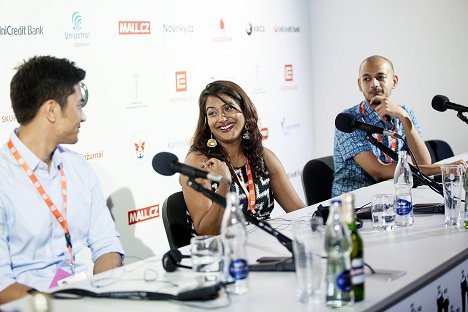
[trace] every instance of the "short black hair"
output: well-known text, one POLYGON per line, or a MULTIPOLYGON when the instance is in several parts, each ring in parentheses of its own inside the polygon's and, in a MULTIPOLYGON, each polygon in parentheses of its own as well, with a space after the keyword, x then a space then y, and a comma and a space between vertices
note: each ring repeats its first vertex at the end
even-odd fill
POLYGON ((46 101, 51 99, 57 101, 62 108, 65 106, 67 97, 75 92, 74 86, 85 78, 86 72, 82 69, 75 66, 75 63, 63 58, 58 58, 51 56, 34 56, 16 68, 17 72, 13 77, 10 84, 10 97, 14 113, 19 124, 25 124, 33 119, 42 104, 46 101))

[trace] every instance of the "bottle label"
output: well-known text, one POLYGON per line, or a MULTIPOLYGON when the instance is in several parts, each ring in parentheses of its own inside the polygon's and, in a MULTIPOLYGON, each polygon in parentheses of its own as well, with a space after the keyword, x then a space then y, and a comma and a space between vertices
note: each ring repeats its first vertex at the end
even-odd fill
POLYGON ((350 270, 346 270, 342 272, 336 277, 336 279, 337 287, 342 291, 346 292, 350 292, 352 287, 351 281, 351 277, 350 270))
POLYGON ((402 216, 409 214, 412 210, 412 202, 400 198, 395 200, 395 213, 401 216, 402 216))
POLYGON ((241 280, 247 278, 248 274, 248 265, 246 260, 244 259, 235 259, 230 262, 229 267, 229 272, 230 276, 236 280, 241 280))
POLYGON ((352 259, 352 261, 351 266, 352 264, 351 277, 352 285, 356 285, 364 283, 364 262, 362 258, 355 258, 357 259, 352 259))

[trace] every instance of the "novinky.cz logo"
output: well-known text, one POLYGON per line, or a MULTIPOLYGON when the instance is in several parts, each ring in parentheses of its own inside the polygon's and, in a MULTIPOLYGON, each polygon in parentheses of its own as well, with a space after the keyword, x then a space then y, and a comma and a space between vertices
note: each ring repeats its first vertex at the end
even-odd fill
POLYGON ((43 26, 37 26, 27 25, 15 26, 8 25, 4 26, 0 26, 0 36, 39 36, 44 35, 44 31, 43 26))
POLYGON ((118 22, 119 30, 119 34, 122 35, 145 34, 151 34, 151 26, 150 21, 120 21, 118 22))
POLYGON ((131 225, 151 219, 159 217, 159 204, 143 208, 136 210, 128 211, 128 224, 131 225))

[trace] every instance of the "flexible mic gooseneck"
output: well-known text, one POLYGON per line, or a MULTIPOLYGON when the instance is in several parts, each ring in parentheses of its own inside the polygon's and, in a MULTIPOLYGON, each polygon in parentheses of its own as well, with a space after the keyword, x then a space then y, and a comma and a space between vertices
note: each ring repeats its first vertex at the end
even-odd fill
MULTIPOLYGON (((413 174, 416 179, 423 184, 429 186, 433 190, 442 196, 443 196, 443 187, 433 180, 427 176, 414 166, 412 164, 408 163, 413 174)), ((366 139, 372 144, 378 148, 384 153, 394 160, 398 162, 398 157, 397 153, 385 145, 380 142, 370 134, 366 134, 366 139)))
MULTIPOLYGON (((247 221, 255 225, 274 237, 286 248, 293 254, 292 240, 275 229, 266 221, 259 220, 247 211, 243 210, 243 213, 247 221)), ((197 191, 202 193, 209 198, 214 202, 220 205, 224 208, 226 207, 226 199, 222 196, 212 191, 205 188, 201 185, 193 180, 189 178, 188 185, 197 191)))

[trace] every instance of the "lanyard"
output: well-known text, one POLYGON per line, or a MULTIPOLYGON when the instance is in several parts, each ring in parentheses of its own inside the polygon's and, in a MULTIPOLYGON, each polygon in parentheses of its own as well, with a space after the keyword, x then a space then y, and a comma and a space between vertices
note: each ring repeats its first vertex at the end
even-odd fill
MULTIPOLYGON (((68 251, 70 256, 69 261, 71 272, 74 275, 74 263, 72 246, 71 242, 71 238, 67 221, 63 215, 60 212, 47 194, 36 176, 29 166, 24 160, 14 145, 11 139, 10 139, 7 144, 10 151, 13 155, 16 160, 21 166, 35 187, 41 197, 52 213, 60 224, 63 229, 65 236, 68 251)), ((64 173, 63 167, 61 164, 59 168, 61 176, 61 185, 63 201, 64 214, 66 215, 67 209, 67 188, 66 179, 64 173)))
MULTIPOLYGON (((391 149, 396 152, 397 137, 392 137, 391 140, 391 149)), ((363 117, 364 120, 366 116, 364 106, 364 102, 361 102, 360 107, 360 111, 363 117)), ((378 142, 382 143, 383 140, 382 139, 380 134, 374 134, 378 142)), ((383 153, 386 161, 388 163, 392 162, 391 158, 387 155, 388 154, 383 153)), ((394 132, 397 132, 396 125, 395 123, 392 131, 394 132)))
POLYGON ((236 177, 240 185, 247 196, 248 198, 248 202, 249 208, 252 214, 255 214, 255 208, 256 200, 252 173, 249 162, 247 161, 246 165, 246 169, 248 180, 248 192, 245 186, 241 181, 236 172, 236 177))

